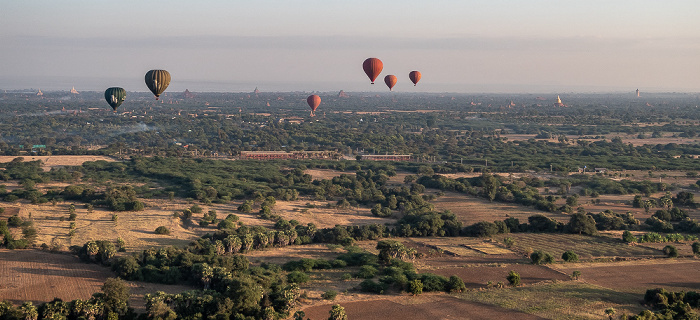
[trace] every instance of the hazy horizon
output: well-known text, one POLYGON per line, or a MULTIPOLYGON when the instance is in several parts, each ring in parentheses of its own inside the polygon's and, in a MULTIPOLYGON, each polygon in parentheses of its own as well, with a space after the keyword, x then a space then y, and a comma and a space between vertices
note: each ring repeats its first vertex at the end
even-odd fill
POLYGON ((169 91, 252 91, 256 86, 265 91, 386 91, 382 78, 388 74, 397 74, 399 81, 394 90, 401 92, 614 92, 639 90, 653 92, 699 92, 700 21, 694 15, 700 8, 699 2, 638 0, 569 2, 537 0, 520 3, 508 1, 407 1, 396 4, 390 1, 329 2, 325 1, 202 1, 195 4, 185 1, 123 1, 113 7, 97 2, 32 0, 0 2, 0 89, 12 90, 31 88, 50 90, 70 89, 95 90, 118 85, 130 91, 145 90, 143 75, 150 69, 167 69, 173 76, 169 91), (378 57, 384 62, 384 70, 373 87, 361 69, 362 61, 368 57, 378 57), (407 75, 412 70, 420 70, 424 76, 416 88, 411 85, 407 75))

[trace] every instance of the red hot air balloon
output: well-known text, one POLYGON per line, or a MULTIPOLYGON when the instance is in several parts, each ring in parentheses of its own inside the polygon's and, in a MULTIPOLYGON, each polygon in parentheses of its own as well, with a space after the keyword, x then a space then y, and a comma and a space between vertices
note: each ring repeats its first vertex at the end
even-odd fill
POLYGON ((419 71, 411 71, 409 74, 409 75, 410 80, 414 83, 414 87, 420 80, 422 75, 421 74, 419 71))
POLYGON ((321 102, 321 98, 317 95, 311 95, 307 98, 307 102, 309 106, 311 109, 311 114, 312 118, 315 114, 315 111, 320 104, 321 102))
POLYGON ((363 63, 363 69, 364 71, 370 79, 372 84, 374 84, 375 79, 378 77, 381 72, 383 68, 383 64, 382 61, 376 58, 367 58, 363 63))
POLYGON ((387 75, 386 77, 385 75, 384 81, 391 91, 393 91, 393 87, 396 85, 397 81, 397 77, 394 75, 387 75))

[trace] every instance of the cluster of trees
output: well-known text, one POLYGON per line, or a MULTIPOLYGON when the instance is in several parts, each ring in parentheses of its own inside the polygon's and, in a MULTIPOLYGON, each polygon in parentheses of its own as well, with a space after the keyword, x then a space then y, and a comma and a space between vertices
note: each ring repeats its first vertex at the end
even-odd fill
POLYGON ((647 290, 644 296, 644 303, 653 309, 643 311, 636 315, 628 316, 624 314, 619 319, 640 320, 654 320, 675 319, 686 320, 697 319, 700 317, 694 309, 700 307, 700 293, 694 291, 684 292, 671 292, 661 288, 647 290))
MULTIPOLYGON (((31 220, 22 220, 18 215, 14 215, 5 220, 0 220, 0 243, 0 247, 4 247, 8 249, 23 249, 29 247, 34 243, 37 236, 37 232, 31 220), (21 229, 22 238, 16 240, 15 237, 11 231, 11 228, 16 228, 21 229)), ((4 211, 4 208, 0 208, 0 211, 4 211)))
MULTIPOLYGON (((674 102, 674 108, 652 108, 634 101, 625 101, 613 106, 607 100, 588 95, 578 106, 557 109, 549 106, 533 106, 530 99, 514 107, 503 103, 513 97, 471 96, 458 98, 433 96, 355 97, 347 98, 323 97, 324 101, 333 101, 334 110, 346 110, 352 113, 329 113, 315 121, 298 124, 277 120, 304 114, 307 108, 299 108, 300 95, 293 93, 279 93, 252 97, 236 94, 204 94, 206 102, 216 107, 203 112, 204 99, 176 100, 177 105, 153 105, 146 102, 131 101, 143 105, 134 109, 134 114, 148 110, 143 117, 106 117, 95 111, 70 113, 46 114, 47 103, 59 110, 62 103, 59 97, 27 100, 23 95, 7 94, 2 108, 14 111, 18 114, 3 118, 4 124, 0 128, 4 141, 0 143, 0 152, 10 155, 28 152, 39 154, 83 154, 140 155, 172 157, 191 156, 231 156, 245 150, 326 150, 344 153, 385 153, 412 154, 421 159, 455 162, 466 161, 467 167, 483 169, 485 159, 489 160, 489 169, 501 171, 548 170, 551 164, 556 170, 570 172, 586 165, 619 169, 670 169, 699 170, 698 165, 688 155, 700 153, 696 145, 663 144, 638 146, 623 143, 620 138, 593 142, 583 139, 618 134, 690 137, 696 137, 699 130, 689 120, 696 119, 696 102, 683 97, 663 97, 674 102), (509 132, 539 134, 538 138, 559 137, 558 143, 533 139, 526 141, 508 141, 500 135, 509 132), (429 114, 392 111, 399 107, 405 110, 433 109, 443 111, 429 114), (387 104, 373 116, 352 111, 377 111, 377 104, 387 104), (84 145, 109 145, 101 150, 87 150, 84 145), (182 113, 198 113, 197 117, 185 117, 182 113), (572 144, 568 135, 579 136, 572 144), (275 106, 266 107, 269 101, 275 106), (34 145, 46 146, 37 149, 34 145), (637 126, 641 122, 649 125, 637 126)), ((80 99, 69 101, 72 107, 87 109, 94 101, 80 99)), ((660 105, 669 102, 659 99, 660 105)))

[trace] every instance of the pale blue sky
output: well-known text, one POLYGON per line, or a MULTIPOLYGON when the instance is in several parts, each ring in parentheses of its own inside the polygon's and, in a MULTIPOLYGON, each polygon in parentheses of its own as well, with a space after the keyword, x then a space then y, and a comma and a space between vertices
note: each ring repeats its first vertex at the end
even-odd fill
POLYGON ((383 75, 394 74, 399 77, 397 92, 481 92, 632 91, 637 88, 652 91, 700 91, 700 1, 617 0, 457 1, 381 1, 306 1, 296 0, 274 1, 105 1, 1 0, 0 5, 0 89, 34 88, 63 89, 74 85, 85 90, 98 90, 110 86, 123 86, 129 91, 145 91, 142 75, 151 68, 165 68, 173 75, 171 90, 212 91, 250 91, 256 86, 265 91, 384 91, 384 84, 371 86, 360 66, 366 57, 379 57, 385 64, 383 75), (421 70, 423 77, 417 88, 410 85, 407 76, 411 70, 421 70))

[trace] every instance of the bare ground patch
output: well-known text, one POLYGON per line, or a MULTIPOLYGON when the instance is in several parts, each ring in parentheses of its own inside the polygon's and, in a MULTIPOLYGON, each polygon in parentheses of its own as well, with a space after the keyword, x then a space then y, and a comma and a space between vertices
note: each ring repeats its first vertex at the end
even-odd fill
POLYGON ((333 204, 323 201, 309 201, 299 200, 297 201, 277 201, 273 212, 281 216, 287 220, 296 220, 303 224, 313 223, 319 228, 331 228, 337 225, 356 225, 379 224, 394 223, 396 220, 388 218, 382 218, 373 216, 369 208, 355 207, 344 209, 333 207, 333 204), (331 208, 327 205, 331 204, 331 208))
POLYGON ((553 265, 552 267, 569 274, 576 270, 582 273, 581 279, 586 282, 608 288, 630 292, 642 293, 649 289, 660 287, 675 291, 686 290, 700 290, 700 281, 697 276, 700 272, 700 260, 692 259, 651 259, 647 260, 640 260, 604 263, 584 263, 553 265))
MULTIPOLYGON (((403 295, 398 297, 384 298, 376 298, 371 300, 348 302, 341 303, 349 319, 383 320, 388 319, 418 320, 431 319, 543 319, 536 316, 516 311, 476 302, 467 301, 443 295, 424 294, 416 297, 403 295)), ((305 309, 306 316, 312 320, 327 319, 331 308, 332 304, 324 304, 305 309)))

